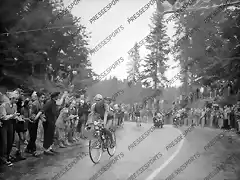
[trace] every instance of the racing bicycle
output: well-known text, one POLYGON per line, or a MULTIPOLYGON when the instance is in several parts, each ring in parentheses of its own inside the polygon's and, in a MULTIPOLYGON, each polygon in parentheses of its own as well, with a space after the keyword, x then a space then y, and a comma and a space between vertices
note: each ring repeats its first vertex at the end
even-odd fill
POLYGON ((89 140, 89 152, 90 158, 92 161, 92 162, 96 164, 100 162, 103 152, 107 151, 110 157, 114 156, 116 149, 116 138, 114 130, 111 128, 109 129, 112 134, 113 138, 113 139, 115 142, 115 146, 111 148, 111 140, 109 136, 105 133, 103 131, 103 127, 104 129, 103 122, 102 124, 101 119, 97 119, 99 120, 95 120, 92 125, 93 125, 93 135, 94 139, 93 140, 89 140), (98 154, 95 158, 94 154, 94 149, 96 149, 98 154))

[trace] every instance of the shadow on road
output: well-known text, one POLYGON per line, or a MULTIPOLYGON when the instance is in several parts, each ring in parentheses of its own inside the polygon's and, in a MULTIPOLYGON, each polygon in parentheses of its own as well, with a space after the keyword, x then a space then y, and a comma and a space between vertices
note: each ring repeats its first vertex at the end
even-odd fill
POLYGON ((5 166, 1 167, 0 168, 0 179, 7 180, 19 180, 25 176, 33 175, 38 174, 39 170, 44 168, 53 166, 58 167, 56 166, 62 167, 62 164, 56 163, 58 162, 62 162, 67 159, 70 159, 75 158, 76 154, 86 151, 86 146, 85 146, 81 144, 79 145, 75 145, 71 147, 69 147, 65 149, 59 149, 57 154, 53 156, 40 155, 40 157, 36 158, 37 157, 27 156, 27 160, 15 162, 13 166, 9 168, 5 166))

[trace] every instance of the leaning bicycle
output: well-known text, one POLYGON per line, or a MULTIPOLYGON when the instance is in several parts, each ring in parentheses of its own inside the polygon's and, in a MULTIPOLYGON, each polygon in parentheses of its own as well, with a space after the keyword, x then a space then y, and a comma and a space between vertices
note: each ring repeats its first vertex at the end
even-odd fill
MULTIPOLYGON (((89 155, 92 162, 96 164, 100 162, 103 152, 107 151, 110 157, 114 156, 116 149, 116 144, 114 147, 111 147, 111 138, 104 133, 103 130, 104 127, 102 122, 100 121, 102 120, 96 120, 89 126, 93 125, 93 135, 94 139, 93 140, 89 140, 89 155), (96 150, 98 155, 94 156, 94 150, 96 150)), ((110 129, 111 133, 112 133, 113 139, 115 141, 115 145, 116 143, 116 137, 113 129, 110 129)))

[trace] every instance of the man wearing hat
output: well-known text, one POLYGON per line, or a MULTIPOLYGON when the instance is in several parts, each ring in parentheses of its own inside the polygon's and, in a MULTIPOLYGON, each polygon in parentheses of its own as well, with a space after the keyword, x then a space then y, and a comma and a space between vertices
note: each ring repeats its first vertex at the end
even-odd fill
MULTIPOLYGON (((52 148, 52 147, 54 139, 55 127, 55 123, 58 116, 58 108, 57 106, 62 104, 64 100, 67 95, 66 91, 58 102, 58 97, 60 94, 60 92, 55 92, 50 95, 51 98, 46 103, 43 107, 42 113, 43 112, 44 112, 46 117, 46 121, 44 123, 43 121, 44 135, 44 140, 43 144, 44 150, 44 154, 49 155, 54 155, 55 150, 54 152, 52 148)), ((36 116, 40 116, 42 114, 40 113, 36 116)))

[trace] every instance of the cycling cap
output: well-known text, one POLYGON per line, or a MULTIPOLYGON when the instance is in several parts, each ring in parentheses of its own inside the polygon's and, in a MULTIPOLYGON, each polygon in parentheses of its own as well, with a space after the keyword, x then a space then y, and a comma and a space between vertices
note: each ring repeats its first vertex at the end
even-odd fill
POLYGON ((94 98, 95 101, 98 101, 103 99, 102 95, 101 94, 97 94, 94 98))
POLYGON ((103 99, 110 101, 113 99, 110 97, 106 97, 103 99))

